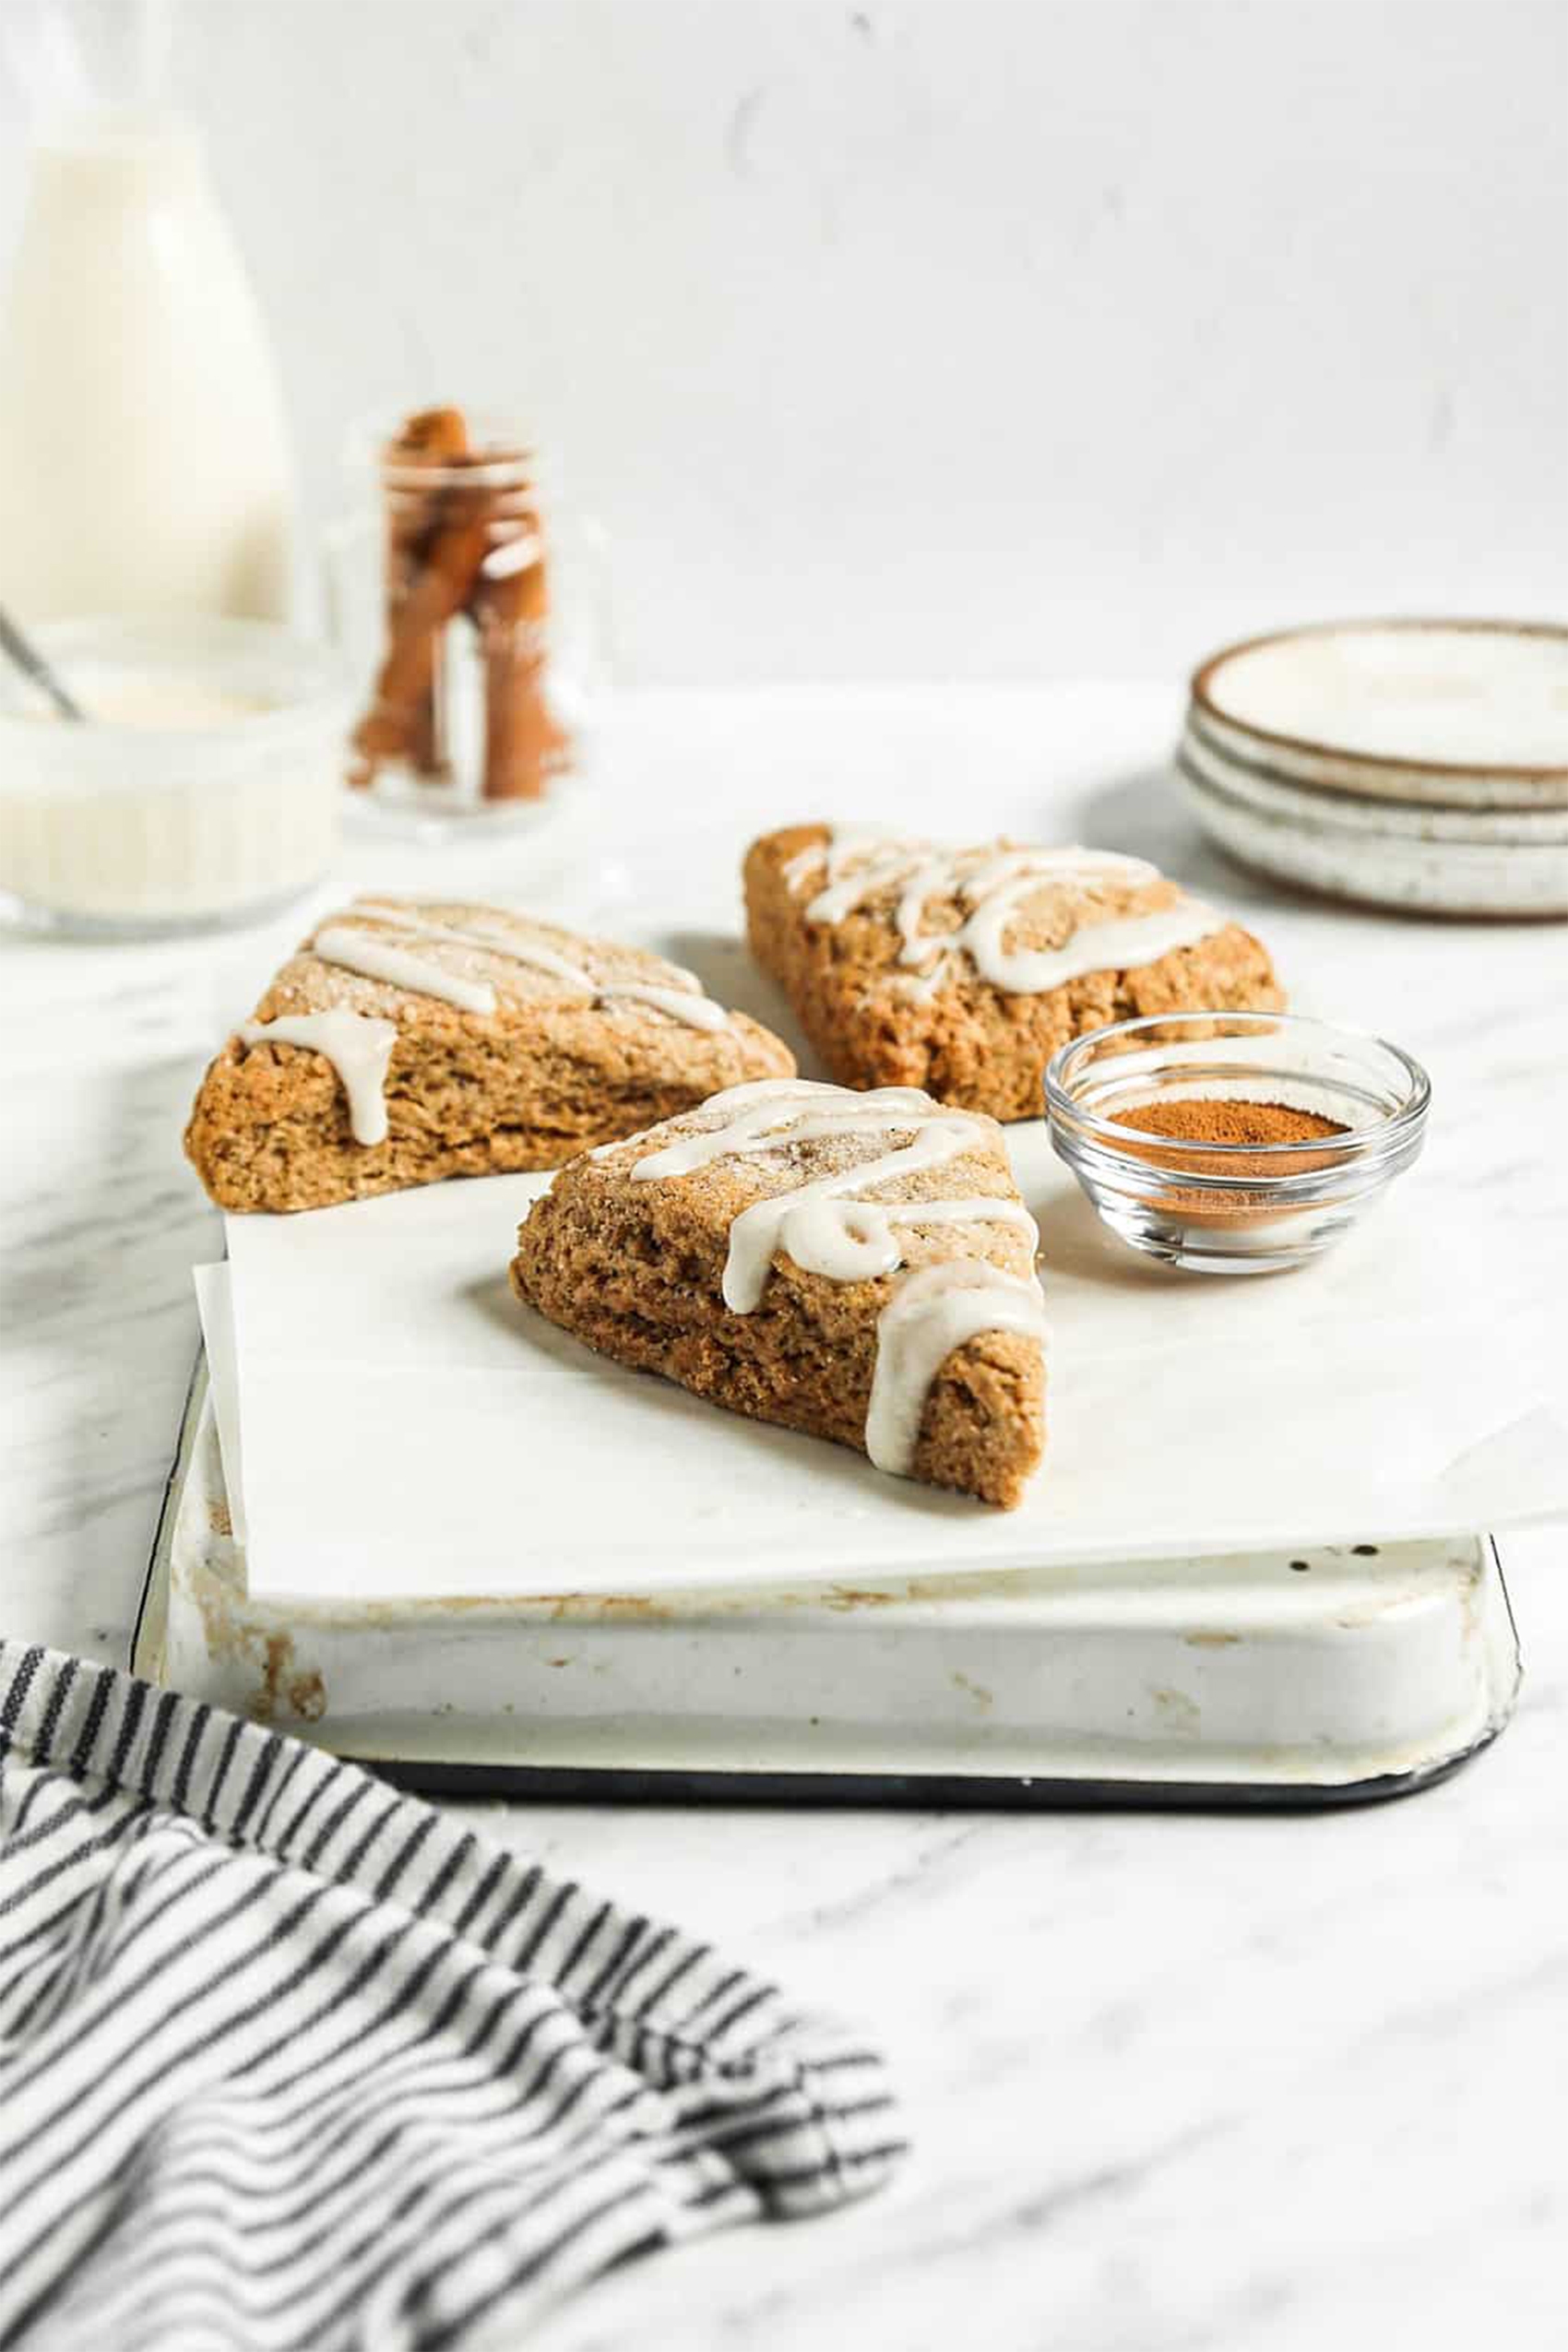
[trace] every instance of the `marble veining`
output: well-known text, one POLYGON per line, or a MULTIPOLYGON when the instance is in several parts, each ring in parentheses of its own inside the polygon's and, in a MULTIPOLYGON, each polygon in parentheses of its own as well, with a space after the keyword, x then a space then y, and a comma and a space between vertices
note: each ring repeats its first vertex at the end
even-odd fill
MULTIPOLYGON (((1531 2352, 1560 2340, 1563 2178, 1557 2073, 1568 2024, 1562 1789, 1568 1776, 1568 1596, 1559 1532, 1511 1540, 1506 1559, 1527 1666, 1519 1716, 1491 1754, 1410 1803, 1300 1819, 471 1806, 476 1823, 588 1882, 712 1933, 811 2000, 865 2019, 897 2061, 918 2147, 896 2192, 812 2229, 732 2232, 608 2279, 564 2310, 538 2339, 547 2352, 795 2352, 802 2345, 898 2352, 983 2342, 989 2352, 1267 2352, 1500 2342, 1531 2352)), ((123 1658, 196 1341, 188 1268, 220 1247, 218 1222, 180 1158, 179 1134, 204 1058, 289 947, 342 890, 427 887, 417 852, 362 849, 316 908, 227 942, 122 951, 1 942, 0 1301, 0 1621, 7 1633, 123 1658)), ((990 826, 1136 850, 1265 932, 1303 1008, 1388 1027, 1431 1065, 1438 1093, 1422 1183, 1515 1237, 1499 1307, 1529 1297, 1542 1250, 1563 1224, 1561 1123, 1543 1111, 1568 985, 1568 928, 1413 924, 1325 908, 1241 875, 1197 838, 1164 776, 1174 700, 1120 688, 1104 695, 770 697, 762 719, 741 698, 653 697, 614 720, 642 807, 725 809, 730 827, 693 826, 669 900, 670 947, 729 1001, 778 1019, 778 1003, 719 935, 746 834, 788 814, 824 741, 855 785, 854 814, 943 828, 940 802, 908 791, 911 773, 950 773, 975 740, 986 742, 990 826), (1042 808, 1039 778, 1064 779, 1042 808)), ((611 932, 629 921, 625 885, 583 834, 580 870, 539 911, 611 932)), ((528 897, 528 852, 504 875, 488 849, 442 885, 528 897)))

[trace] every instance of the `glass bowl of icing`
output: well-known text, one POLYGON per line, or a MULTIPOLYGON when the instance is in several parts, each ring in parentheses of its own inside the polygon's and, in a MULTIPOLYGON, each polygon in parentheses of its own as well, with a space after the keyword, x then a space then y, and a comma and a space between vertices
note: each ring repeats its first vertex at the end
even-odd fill
POLYGON ((1420 1156, 1431 1089, 1420 1063, 1387 1041, 1297 1016, 1202 1010, 1125 1021, 1089 1033, 1059 1050, 1045 1074, 1045 1105, 1052 1143, 1107 1228, 1132 1247, 1174 1266, 1211 1273, 1264 1273, 1302 1265, 1333 1245, 1420 1156))
POLYGON ((340 746, 350 699, 335 656, 278 624, 213 615, 67 620, 39 624, 30 634, 86 716, 78 722, 57 717, 19 675, 0 676, 0 919, 15 926, 85 938, 144 938, 220 929, 263 919, 319 882, 333 860, 339 835, 340 746))

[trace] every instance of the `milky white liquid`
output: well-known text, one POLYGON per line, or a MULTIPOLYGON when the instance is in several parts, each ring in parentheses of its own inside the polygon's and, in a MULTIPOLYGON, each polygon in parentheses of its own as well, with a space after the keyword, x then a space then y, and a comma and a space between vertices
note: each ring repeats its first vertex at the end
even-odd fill
POLYGON ((81 723, 54 717, 42 703, 0 705, 0 917, 139 930, 219 921, 278 903, 318 880, 334 856, 340 799, 340 743, 346 711, 329 664, 269 624, 208 619, 44 625, 39 642, 88 715, 81 723))
MULTIPOLYGON (((117 678, 107 685, 84 691, 78 679, 73 678, 77 704, 89 722, 137 729, 181 731, 210 728, 268 709, 269 705, 257 696, 151 674, 117 678)), ((53 707, 41 704, 18 715, 55 728, 68 724, 53 707)))
POLYGON ((25 621, 73 615, 200 613, 284 618, 291 596, 291 481, 282 412, 264 327, 237 250, 214 200, 196 134, 172 118, 90 125, 38 151, 16 261, 0 313, 0 535, 6 603, 25 621))

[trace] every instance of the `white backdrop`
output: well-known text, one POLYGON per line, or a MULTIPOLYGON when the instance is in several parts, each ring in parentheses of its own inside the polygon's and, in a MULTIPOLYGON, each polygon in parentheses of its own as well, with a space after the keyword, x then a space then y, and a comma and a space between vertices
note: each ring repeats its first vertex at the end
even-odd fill
POLYGON ((623 673, 629 682, 1175 672, 1212 642, 1285 618, 1348 610, 1557 611, 1568 600, 1568 316, 1562 266, 1568 198, 1568 10, 1557 0, 187 0, 179 27, 179 83, 210 131, 218 173, 277 334, 314 518, 333 501, 344 421, 383 400, 515 399, 532 416, 614 540, 623 673))

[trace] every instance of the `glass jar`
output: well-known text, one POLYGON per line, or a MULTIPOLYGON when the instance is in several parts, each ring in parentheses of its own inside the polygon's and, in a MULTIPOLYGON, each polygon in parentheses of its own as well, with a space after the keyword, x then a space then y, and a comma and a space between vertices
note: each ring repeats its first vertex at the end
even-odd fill
POLYGON ((352 811, 425 834, 476 824, 535 823, 554 809, 584 768, 601 660, 602 560, 593 527, 569 521, 548 493, 536 456, 515 423, 445 408, 358 430, 350 455, 359 492, 355 512, 329 536, 329 590, 335 631, 362 695, 344 762, 352 811))
POLYGON ((266 322, 212 179, 200 128, 169 102, 161 63, 167 12, 121 0, 7 0, 0 9, 0 103, 9 114, 15 77, 35 131, 24 208, 0 303, 0 531, 6 606, 26 625, 88 615, 212 613, 275 621, 290 617, 294 582, 295 480, 282 398, 266 322))

